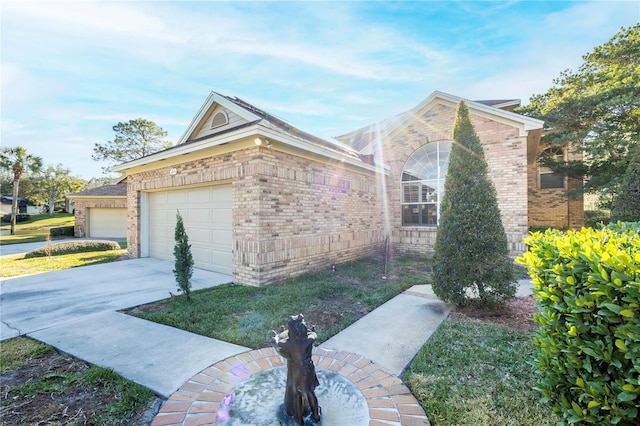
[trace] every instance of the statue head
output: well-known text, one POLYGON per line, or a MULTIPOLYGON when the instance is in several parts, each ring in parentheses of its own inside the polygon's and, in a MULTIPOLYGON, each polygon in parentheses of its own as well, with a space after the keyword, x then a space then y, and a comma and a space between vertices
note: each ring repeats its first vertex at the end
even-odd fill
POLYGON ((289 334, 290 338, 296 340, 300 340, 306 338, 308 330, 306 325, 304 321, 304 317, 301 313, 296 316, 292 316, 289 318, 288 325, 289 334))

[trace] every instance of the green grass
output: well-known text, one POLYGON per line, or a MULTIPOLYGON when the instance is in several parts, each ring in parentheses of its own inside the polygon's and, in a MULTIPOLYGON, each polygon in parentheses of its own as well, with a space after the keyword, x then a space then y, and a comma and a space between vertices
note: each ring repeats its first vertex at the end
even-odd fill
POLYGON ((339 266, 337 272, 323 271, 309 274, 278 284, 260 287, 239 286, 230 284, 192 292, 192 302, 187 302, 183 296, 167 299, 159 303, 152 312, 144 312, 139 309, 130 313, 149 320, 251 348, 259 348, 269 345, 269 330, 275 330, 291 316, 302 312, 308 325, 320 325, 324 316, 337 312, 340 317, 334 321, 331 328, 318 327, 318 343, 324 341, 386 301, 415 284, 426 284, 429 275, 419 269, 426 264, 425 259, 403 259, 391 272, 389 280, 380 279, 384 273, 384 263, 370 258, 339 266))
MULTIPOLYGON (((122 256, 128 254, 126 249, 118 250, 88 252, 56 256, 25 259, 24 254, 9 255, 0 257, 0 278, 6 278, 65 269, 115 261, 122 256)), ((121 246, 127 244, 122 242, 121 246)))
MULTIPOLYGON (((49 214, 32 214, 28 221, 17 223, 15 229, 15 235, 6 235, 0 236, 0 245, 16 244, 23 243, 46 241, 50 228, 54 227, 69 226, 73 226, 75 222, 74 215, 69 213, 54 213, 54 217, 49 217, 49 214)), ((5 230, 10 230, 10 224, 2 222, 0 229, 5 230)))
MULTIPOLYGON (((102 425, 125 424, 155 397, 153 392, 135 383, 128 381, 111 370, 95 366, 91 366, 80 371, 64 371, 60 369, 54 369, 43 374, 18 386, 3 388, 9 402, 18 399, 26 401, 38 395, 76 395, 86 398, 92 395, 102 395, 99 401, 110 400, 107 404, 99 407, 98 414, 91 418, 91 424, 102 425)), ((0 342, 0 363, 2 375, 34 363, 42 359, 60 356, 51 346, 27 338, 20 337, 0 342)))
POLYGON ((446 319, 422 348, 405 373, 404 379, 424 408, 433 425, 460 425, 487 426, 491 425, 538 426, 556 424, 559 420, 550 409, 539 402, 540 394, 533 388, 537 380, 536 370, 532 363, 535 356, 535 348, 532 342, 533 333, 517 331, 503 326, 450 320, 446 319))

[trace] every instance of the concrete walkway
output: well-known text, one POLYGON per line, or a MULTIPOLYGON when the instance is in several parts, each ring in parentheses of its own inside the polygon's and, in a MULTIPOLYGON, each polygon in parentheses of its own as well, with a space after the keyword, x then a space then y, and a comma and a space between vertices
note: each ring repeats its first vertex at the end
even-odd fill
MULTIPOLYGON (((0 340, 22 335, 30 336, 96 365, 111 368, 123 376, 147 387, 165 398, 182 398, 185 386, 188 393, 204 372, 235 359, 251 359, 262 369, 273 367, 277 354, 261 349, 256 356, 248 348, 223 342, 129 316, 117 311, 164 298, 177 289, 172 271, 174 263, 150 258, 143 258, 8 279, 0 281, 1 321, 0 340)), ((407 403, 408 410, 415 410, 415 401, 408 401, 407 390, 397 379, 418 351, 449 313, 450 308, 435 297, 429 285, 418 285, 395 297, 321 345, 316 350, 316 360, 334 368, 350 380, 371 384, 372 388, 364 388, 378 398, 381 391, 395 406, 407 403)), ((196 269, 192 281, 193 289, 205 288, 232 281, 230 276, 196 269)), ((530 294, 530 285, 526 280, 521 282, 519 296, 530 294)), ((166 412, 173 403, 164 405, 161 417, 168 421, 175 412, 166 412)), ((192 408, 193 404, 181 405, 183 420, 187 418, 187 407, 192 408)), ((424 418, 424 414, 416 413, 411 422, 424 418)), ((156 420, 154 424, 183 424, 156 420)), ((389 424, 406 424, 400 420, 389 424)))

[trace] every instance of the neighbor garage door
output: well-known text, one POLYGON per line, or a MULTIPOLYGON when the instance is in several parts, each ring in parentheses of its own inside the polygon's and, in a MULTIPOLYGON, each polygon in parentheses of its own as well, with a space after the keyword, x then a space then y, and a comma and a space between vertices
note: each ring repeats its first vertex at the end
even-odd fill
POLYGON ((167 260, 174 261, 173 249, 175 245, 174 237, 177 211, 180 211, 189 239, 195 267, 228 274, 232 274, 232 191, 231 186, 213 186, 149 193, 148 202, 149 210, 149 256, 167 260))
POLYGON ((126 238, 127 234, 127 210, 124 208, 88 208, 89 226, 89 237, 106 238, 126 238))

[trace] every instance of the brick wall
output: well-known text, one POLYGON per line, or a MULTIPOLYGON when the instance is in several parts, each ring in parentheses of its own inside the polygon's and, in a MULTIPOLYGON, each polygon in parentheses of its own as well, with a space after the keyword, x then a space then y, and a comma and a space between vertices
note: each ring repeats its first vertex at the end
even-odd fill
POLYGON ((280 152, 275 148, 256 147, 130 175, 128 179, 128 240, 129 254, 135 257, 140 256, 140 194, 144 191, 177 188, 231 180, 233 191, 233 282, 252 285, 261 285, 322 268, 329 268, 332 264, 353 260, 372 253, 379 249, 384 237, 381 228, 381 210, 373 174, 341 163, 326 164, 289 153, 280 152), (174 176, 168 173, 172 167, 179 171, 174 176))
MULTIPOLYGON (((581 228, 584 224, 584 203, 581 196, 577 198, 567 196, 567 190, 563 189, 540 189, 539 176, 539 166, 537 157, 530 159, 527 169, 528 191, 528 207, 529 213, 528 226, 545 227, 552 227, 560 229, 574 229, 581 228)), ((569 192, 578 189, 581 182, 577 179, 568 179, 566 185, 569 192)), ((574 160, 579 159, 579 154, 573 153, 569 153, 569 159, 574 160)))
POLYGON ((81 198, 75 199, 74 215, 75 219, 74 232, 74 237, 86 237, 88 232, 87 225, 87 217, 88 209, 93 208, 127 208, 127 199, 122 197, 117 198, 97 197, 95 198, 81 198))
MULTIPOLYGON (((409 118, 402 127, 383 139, 383 162, 390 166, 390 173, 386 181, 387 191, 389 201, 391 238, 393 248, 396 252, 417 255, 432 255, 435 242, 436 229, 427 227, 403 227, 401 220, 401 181, 404 164, 415 151, 429 141, 450 140, 455 116, 455 108, 442 104, 436 104, 420 116, 409 118)), ((520 254, 526 249, 522 241, 527 232, 527 182, 523 177, 527 172, 527 145, 526 136, 520 136, 517 128, 475 115, 471 111, 475 131, 483 145, 489 170, 489 175, 497 191, 497 199, 511 254, 515 256, 520 254)))

